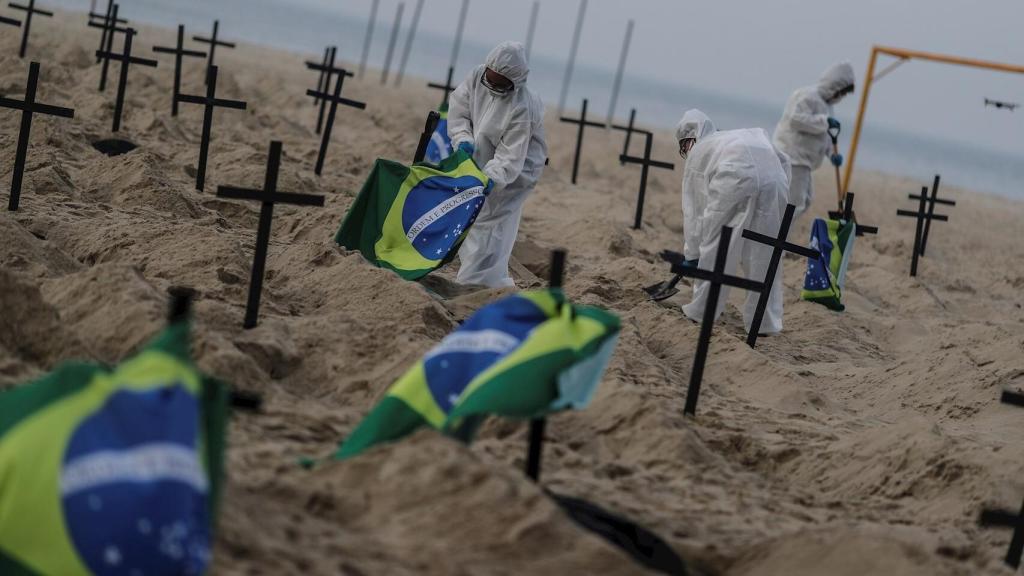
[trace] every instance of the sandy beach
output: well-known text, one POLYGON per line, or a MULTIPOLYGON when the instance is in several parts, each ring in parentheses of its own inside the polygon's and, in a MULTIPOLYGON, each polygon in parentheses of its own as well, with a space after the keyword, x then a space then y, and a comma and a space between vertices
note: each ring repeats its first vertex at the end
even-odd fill
MULTIPOLYGON (((35 118, 20 211, 0 213, 0 388, 23 384, 71 358, 117 363, 162 329, 171 286, 195 287, 195 355, 203 371, 265 398, 263 414, 236 414, 230 427, 227 480, 212 573, 228 575, 380 575, 645 574, 628 556, 572 523, 540 488, 593 501, 656 532, 696 569, 711 576, 1011 575, 1002 562, 1011 532, 978 528, 978 514, 986 505, 1018 510, 1024 493, 1024 412, 998 403, 1002 388, 1024 389, 1024 203, 948 187, 942 196, 958 201, 947 223, 935 223, 918 279, 908 278, 915 223, 895 215, 927 182, 861 171, 852 180, 860 221, 880 227, 880 235, 857 240, 842 314, 799 299, 806 262, 785 259, 785 332, 746 347, 736 291, 713 336, 698 418, 683 418, 683 404, 699 327, 680 313, 690 287, 662 305, 648 301, 642 288, 671 276, 658 251, 682 249, 681 165, 669 126, 656 127, 655 157, 677 163, 675 172, 652 171, 643 230, 631 230, 640 169, 617 162, 623 134, 592 130, 585 142, 578 186, 569 183, 576 130, 548 113, 550 165, 526 206, 512 268, 519 288, 543 286, 552 248, 569 250, 566 291, 573 301, 610 309, 623 319, 620 343, 594 402, 586 411, 556 415, 548 423, 542 488, 523 476, 527 425, 493 419, 470 448, 428 430, 346 462, 303 469, 300 458, 329 456, 402 373, 473 311, 509 292, 455 286, 453 264, 420 283, 407 282, 334 245, 333 237, 376 157, 411 161, 425 116, 439 97, 422 79, 408 77, 402 90, 381 87, 376 70, 345 85, 346 96, 369 103, 365 112, 340 107, 324 173, 316 177, 316 108, 304 91, 317 83, 301 56, 250 45, 218 52, 219 97, 248 101, 248 111, 216 110, 205 194, 193 190, 203 110, 184 104, 179 118, 170 117, 173 59, 159 54, 160 68, 131 67, 121 135, 140 147, 113 159, 93 150, 91 142, 109 137, 116 84, 98 93, 99 68, 93 55, 99 35, 79 13, 34 22, 29 58, 42 63, 38 101, 75 108, 75 120, 35 118), (259 205, 215 198, 216 185, 260 187, 270 140, 284 141, 280 190, 326 195, 325 208, 276 207, 259 328, 242 330, 259 205)), ((19 34, 0 35, 0 94, 21 99, 29 64, 16 57, 19 34)), ((0 169, 5 203, 13 165, 20 114, 0 108, 0 169)), ((835 202, 834 175, 824 168, 817 173, 814 214, 823 215, 835 202)), ((136 42, 136 55, 150 57, 153 44, 173 45, 174 30, 143 28, 136 42)), ((183 78, 184 92, 202 93, 202 66, 190 65, 183 78)), ((812 219, 804 217, 789 238, 806 244, 812 219)))

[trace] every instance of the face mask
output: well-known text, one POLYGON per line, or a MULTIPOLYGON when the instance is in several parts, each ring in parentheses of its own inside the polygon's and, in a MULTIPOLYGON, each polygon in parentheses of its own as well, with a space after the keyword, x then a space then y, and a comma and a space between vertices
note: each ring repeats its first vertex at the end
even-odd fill
POLYGON ((503 97, 514 91, 514 85, 510 84, 505 86, 498 86, 492 83, 488 80, 486 72, 481 77, 481 84, 486 88, 494 95, 498 97, 503 97))
POLYGON ((696 139, 692 138, 687 138, 679 141, 680 146, 679 150, 679 154, 682 159, 687 159, 688 154, 692 149, 696 143, 696 139))

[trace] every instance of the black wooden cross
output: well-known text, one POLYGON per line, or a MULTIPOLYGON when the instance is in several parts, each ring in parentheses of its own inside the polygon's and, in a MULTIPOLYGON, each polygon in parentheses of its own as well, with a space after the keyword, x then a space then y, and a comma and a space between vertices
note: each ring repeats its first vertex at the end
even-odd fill
POLYGON ((193 36, 193 41, 209 44, 210 46, 208 54, 208 68, 214 66, 215 62, 215 51, 217 46, 221 46, 232 49, 236 48, 236 43, 226 42, 218 39, 219 25, 219 21, 215 20, 211 37, 209 38, 205 38, 198 36, 193 36))
POLYGON ((114 54, 110 52, 97 52, 97 54, 105 58, 112 60, 120 61, 121 64, 119 82, 114 114, 112 132, 118 132, 120 128, 121 118, 123 110, 129 67, 132 63, 150 67, 157 67, 159 63, 155 60, 140 58, 131 56, 133 36, 137 33, 134 29, 128 28, 125 34, 124 46, 122 54, 114 54))
POLYGON ((366 109, 365 103, 341 97, 342 90, 345 78, 349 74, 345 73, 339 73, 336 80, 333 95, 313 90, 307 90, 307 95, 319 98, 330 102, 330 106, 325 129, 323 133, 315 169, 316 175, 321 175, 335 119, 338 104, 342 104, 348 106, 359 109, 366 109))
MULTIPOLYGON (((102 14, 89 11, 88 27, 97 27, 102 29, 100 43, 98 50, 102 51, 109 48, 107 47, 108 28, 117 24, 128 24, 127 20, 116 16, 114 12, 114 0, 108 0, 106 11, 102 14), (94 21, 99 20, 99 22, 94 21)), ((97 58, 96 62, 100 63, 101 59, 97 58)))
POLYGON ((53 12, 39 9, 35 7, 35 0, 29 0, 27 5, 18 4, 13 2, 9 2, 9 7, 26 12, 26 14, 22 30, 23 31, 19 53, 19 58, 25 58, 27 50, 27 46, 30 33, 30 28, 33 15, 37 15, 47 17, 53 17, 53 12))
POLYGON ((324 206, 324 196, 278 192, 277 185, 283 144, 279 141, 271 141, 263 189, 249 189, 225 186, 219 186, 217 192, 219 198, 250 200, 256 200, 262 202, 255 248, 255 254, 244 323, 244 329, 254 328, 258 322, 259 308, 274 207, 275 203, 291 204, 305 206, 324 206))
MULTIPOLYGON (((526 465, 526 475, 535 482, 539 481, 541 470, 542 453, 546 421, 544 417, 531 420, 529 434, 529 440, 526 465)), ((561 289, 563 285, 566 256, 566 250, 554 250, 552 254, 551 268, 549 274, 549 289, 561 289)))
POLYGON ((247 106, 247 102, 221 99, 216 98, 216 92, 218 72, 218 66, 213 66, 208 69, 206 85, 207 89, 205 97, 189 95, 178 95, 177 99, 181 102, 192 104, 199 104, 204 106, 204 117, 196 180, 196 190, 204 191, 206 170, 214 108, 221 107, 232 109, 245 110, 247 106))
POLYGON ((742 278, 725 274, 726 264, 731 242, 732 228, 725 226, 722 229, 713 270, 709 271, 697 267, 687 266, 680 262, 673 264, 672 272, 678 275, 708 281, 710 285, 705 304, 696 354, 694 359, 684 413, 695 417, 708 349, 718 306, 721 287, 725 285, 756 292, 767 291, 765 284, 742 278))
MULTIPOLYGON (((1015 569, 1020 568, 1024 551, 1024 506, 1023 504, 1020 513, 1015 515, 1012 511, 988 509, 983 511, 980 518, 980 523, 983 527, 1012 528, 1013 534, 1005 560, 1006 564, 1015 569)), ((1024 394, 1007 390, 1003 392, 1001 402, 1024 408, 1024 394)))
POLYGON ((653 134, 652 132, 643 129, 635 128, 636 110, 634 107, 630 112, 629 123, 625 126, 612 124, 611 128, 616 130, 625 131, 626 133, 623 150, 620 156, 620 164, 625 164, 621 159, 624 156, 628 156, 632 135, 635 133, 643 135, 653 134))
POLYGON ((589 126, 603 128, 607 128, 606 124, 586 120, 589 100, 583 99, 581 114, 580 118, 576 119, 565 117, 560 118, 561 122, 569 123, 578 125, 578 131, 571 183, 576 184, 577 182, 578 171, 585 127, 589 126))
POLYGON ((15 19, 2 16, 0 16, 0 24, 13 26, 17 27, 21 27, 21 22, 15 19))
POLYGON ((805 247, 787 242, 787 240, 796 207, 792 204, 787 204, 777 237, 773 238, 750 230, 744 230, 742 236, 746 239, 772 247, 773 250, 764 282, 765 289, 761 291, 755 312, 748 335, 747 342, 751 349, 755 347, 771 292, 783 252, 789 252, 812 259, 817 259, 820 253, 805 247))
POLYGON ((847 192, 844 196, 844 206, 842 212, 836 211, 828 211, 830 219, 856 223, 856 236, 863 236, 868 234, 875 235, 880 231, 877 227, 865 225, 857 222, 856 215, 853 209, 855 194, 852 192, 847 192))
POLYGON ((206 53, 200 51, 188 50, 184 49, 185 25, 178 25, 177 42, 176 47, 167 47, 157 46, 153 48, 153 52, 160 53, 175 54, 175 60, 174 83, 172 98, 172 116, 177 116, 179 108, 178 106, 181 93, 181 74, 183 57, 187 56, 192 57, 206 57, 206 53))
MULTIPOLYGON (((316 89, 319 91, 326 91, 329 87, 329 83, 326 87, 324 83, 327 67, 334 67, 336 55, 336 47, 332 46, 329 46, 325 48, 322 64, 320 64, 319 73, 320 71, 316 89)), ((306 62, 307 67, 312 68, 315 62, 307 61, 306 62)), ((314 105, 319 105, 319 98, 314 98, 314 105)))
POLYGON ((113 44, 116 33, 136 33, 133 29, 117 26, 119 5, 113 4, 111 10, 111 17, 104 19, 101 23, 95 22, 89 22, 89 27, 101 28, 102 32, 100 48, 96 51, 97 59, 97 63, 102 62, 102 66, 100 78, 99 91, 105 91, 107 81, 110 59, 100 55, 103 53, 113 53, 113 44))
POLYGON ((423 162, 427 148, 440 120, 440 114, 436 111, 430 111, 427 116, 424 128, 418 143, 417 149, 414 156, 413 163, 423 162))
MULTIPOLYGON (((929 219, 925 222, 925 226, 920 249, 920 255, 924 257, 930 232, 931 222, 934 212, 936 204, 940 204, 950 206, 955 206, 957 202, 938 198, 938 191, 941 179, 940 175, 936 175, 934 180, 930 198, 928 198, 928 207, 929 219)), ((920 200, 919 195, 909 194, 909 198, 913 200, 920 200)))
POLYGON ((69 108, 63 108, 35 102, 40 66, 38 62, 31 62, 24 100, 20 101, 0 97, 0 107, 22 110, 22 116, 15 161, 9 204, 9 210, 14 212, 18 209, 32 122, 32 115, 36 113, 67 118, 74 118, 74 110, 69 108))
POLYGON ((443 107, 448 104, 450 95, 458 86, 452 85, 454 71, 454 67, 448 67, 446 84, 432 83, 428 83, 429 88, 437 89, 443 91, 443 97, 441 107, 443 107))
POLYGON ((651 156, 653 143, 653 135, 647 132, 646 136, 644 157, 640 158, 624 155, 620 155, 620 162, 624 164, 629 163, 642 165, 641 180, 633 228, 639 230, 642 225, 642 220, 648 177, 649 168, 653 167, 661 169, 674 170, 674 164, 670 163, 651 160, 651 156))
MULTIPOLYGON (((332 47, 332 51, 327 65, 320 65, 313 62, 305 62, 308 69, 321 71, 321 82, 318 83, 317 93, 320 94, 328 93, 331 88, 331 83, 335 75, 342 75, 346 77, 354 77, 353 73, 343 68, 335 66, 336 49, 332 47)), ((314 97, 314 102, 319 104, 319 108, 316 131, 317 136, 322 134, 326 108, 328 100, 324 99, 318 95, 314 97)))
POLYGON ((919 206, 917 211, 898 210, 896 215, 904 217, 912 217, 917 219, 911 269, 910 277, 917 277, 919 256, 922 254, 922 241, 925 221, 933 220, 944 221, 948 221, 948 216, 935 214, 933 210, 929 211, 927 206, 928 198, 928 188, 923 186, 921 195, 919 197, 919 206))

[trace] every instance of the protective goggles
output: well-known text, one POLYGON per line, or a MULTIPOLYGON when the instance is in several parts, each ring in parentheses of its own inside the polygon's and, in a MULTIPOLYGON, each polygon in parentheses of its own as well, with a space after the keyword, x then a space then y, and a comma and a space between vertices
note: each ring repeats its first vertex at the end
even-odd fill
POLYGON ((515 87, 514 83, 503 77, 504 82, 496 83, 492 82, 489 78, 489 72, 494 74, 500 76, 497 72, 487 68, 481 78, 482 85, 496 95, 505 95, 513 91, 515 87))

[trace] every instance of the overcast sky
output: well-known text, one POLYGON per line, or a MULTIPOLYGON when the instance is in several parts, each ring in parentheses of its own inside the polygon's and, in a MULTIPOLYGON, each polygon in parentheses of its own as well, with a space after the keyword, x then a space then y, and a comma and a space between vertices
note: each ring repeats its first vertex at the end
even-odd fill
MULTIPOLYGON (((860 0, 856 2, 801 0, 734 0, 692 1, 670 0, 590 0, 580 48, 580 63, 592 66, 615 68, 627 19, 634 18, 637 24, 627 72, 709 89, 781 106, 794 88, 813 83, 825 67, 836 60, 850 59, 858 73, 858 92, 841 104, 839 115, 853 119, 872 43, 1024 65, 1024 44, 1019 37, 1024 17, 1024 0, 987 0, 983 3, 960 0, 860 0)), ((1024 76, 915 61, 906 64, 874 86, 869 114, 872 121, 888 123, 895 128, 1024 155, 1024 108, 1013 113, 983 107, 984 97, 1024 102, 1024 76)), ((471 0, 466 35, 473 41, 488 44, 525 37, 531 0, 471 0)), ((534 52, 555 60, 567 58, 579 0, 542 0, 534 52)), ((436 34, 453 34, 461 0, 427 0, 421 27, 436 34)), ((326 7, 366 19, 371 0, 291 0, 326 7)), ((381 0, 381 19, 391 19, 399 0, 381 0)), ((408 12, 416 0, 406 0, 408 12)))

